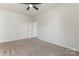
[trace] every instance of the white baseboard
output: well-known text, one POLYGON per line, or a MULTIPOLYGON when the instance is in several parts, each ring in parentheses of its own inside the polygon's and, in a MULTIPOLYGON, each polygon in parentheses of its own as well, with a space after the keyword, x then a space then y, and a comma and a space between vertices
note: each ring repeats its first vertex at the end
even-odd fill
MULTIPOLYGON (((76 51, 79 51, 79 50, 68 46, 60 44, 54 42, 46 41, 48 40, 43 40, 44 41, 55 44, 56 45, 66 48, 76 51)), ((38 36, 37 38, 41 40, 43 39, 40 39, 38 36)))
POLYGON ((0 43, 6 43, 4 42, 14 41, 24 39, 33 38, 37 39, 37 37, 29 37, 25 38, 21 38, 12 40, 1 40, 0 43))

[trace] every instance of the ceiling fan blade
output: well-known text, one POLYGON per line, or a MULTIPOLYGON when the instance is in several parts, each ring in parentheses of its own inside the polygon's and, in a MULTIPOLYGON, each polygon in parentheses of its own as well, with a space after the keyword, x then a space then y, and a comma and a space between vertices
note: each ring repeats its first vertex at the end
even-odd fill
POLYGON ((41 3, 19 3, 22 4, 28 4, 26 5, 30 4, 34 5, 43 4, 41 3))
POLYGON ((31 3, 29 4, 36 5, 43 4, 41 3, 31 3))
POLYGON ((30 9, 29 5, 26 10, 29 10, 30 9))
POLYGON ((37 10, 39 9, 37 7, 33 5, 33 8, 37 10))
POLYGON ((30 3, 19 3, 22 4, 26 4, 24 5, 28 4, 27 5, 30 3))

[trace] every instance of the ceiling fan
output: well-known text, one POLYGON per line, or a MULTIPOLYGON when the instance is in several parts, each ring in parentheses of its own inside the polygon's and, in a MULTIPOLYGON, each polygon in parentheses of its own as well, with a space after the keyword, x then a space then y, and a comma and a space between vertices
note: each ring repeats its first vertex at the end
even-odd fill
POLYGON ((28 6, 26 9, 26 10, 30 10, 30 8, 35 8, 33 9, 38 10, 38 7, 35 6, 43 3, 21 3, 19 4, 24 4, 28 6))

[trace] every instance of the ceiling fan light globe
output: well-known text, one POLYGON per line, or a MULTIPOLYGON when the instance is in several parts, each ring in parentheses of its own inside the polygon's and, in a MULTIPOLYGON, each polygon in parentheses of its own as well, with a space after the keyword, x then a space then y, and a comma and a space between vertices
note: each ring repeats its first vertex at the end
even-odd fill
POLYGON ((30 3, 29 7, 33 7, 32 3, 31 5, 30 3))

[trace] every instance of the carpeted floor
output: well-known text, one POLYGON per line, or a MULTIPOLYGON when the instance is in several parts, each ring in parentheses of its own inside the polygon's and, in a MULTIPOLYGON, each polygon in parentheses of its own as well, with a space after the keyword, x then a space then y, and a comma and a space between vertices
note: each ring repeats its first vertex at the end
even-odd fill
POLYGON ((25 39, 13 41, 2 43, 0 43, 0 56, 79 56, 79 52, 74 51, 69 49, 58 46, 44 41, 34 38, 28 38, 30 39, 25 39))

